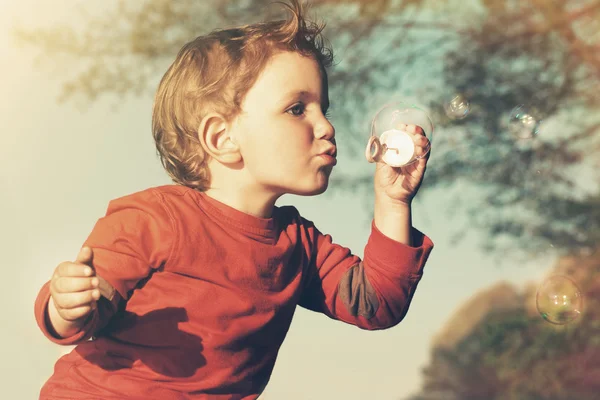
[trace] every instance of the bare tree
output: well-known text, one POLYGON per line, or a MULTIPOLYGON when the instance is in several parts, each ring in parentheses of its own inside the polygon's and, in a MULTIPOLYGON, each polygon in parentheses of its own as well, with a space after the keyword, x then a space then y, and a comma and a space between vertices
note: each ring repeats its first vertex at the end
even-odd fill
MULTIPOLYGON (((505 257, 505 250, 522 250, 524 255, 535 255, 552 247, 563 253, 590 251, 600 240, 599 142, 600 116, 600 1, 483 0, 467 3, 456 0, 314 0, 312 11, 327 21, 326 33, 334 47, 338 61, 330 73, 333 120, 341 137, 340 149, 361 162, 373 112, 391 97, 405 96, 426 107, 436 124, 432 156, 422 192, 445 190, 444 200, 450 215, 458 208, 469 215, 468 225, 457 228, 457 239, 470 228, 485 231, 481 245, 505 257), (512 110, 523 103, 534 117, 543 121, 538 137, 520 140, 510 133, 508 119, 512 110), (470 103, 470 113, 463 119, 449 119, 443 108, 457 94, 470 103), (580 175, 583 169, 591 174, 585 179, 580 175)), ((116 9, 98 18, 81 12, 86 25, 83 32, 67 26, 17 32, 21 39, 40 48, 43 55, 63 58, 76 72, 65 81, 61 101, 82 98, 90 102, 102 95, 148 95, 153 92, 160 76, 184 42, 215 28, 279 17, 282 10, 269 0, 146 0, 134 3, 121 1, 116 9)), ((332 180, 333 190, 370 191, 370 170, 353 174, 335 174, 332 180)))

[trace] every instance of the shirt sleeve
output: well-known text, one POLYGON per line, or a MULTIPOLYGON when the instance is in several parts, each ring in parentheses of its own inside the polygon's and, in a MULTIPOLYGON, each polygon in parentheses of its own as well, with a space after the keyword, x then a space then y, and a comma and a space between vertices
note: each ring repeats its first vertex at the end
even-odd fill
POLYGON ((38 325, 47 338, 58 344, 71 345, 87 340, 106 324, 110 318, 118 309, 120 303, 127 300, 140 282, 148 278, 155 271, 163 267, 170 257, 176 237, 172 217, 161 193, 152 190, 148 190, 111 201, 105 216, 99 219, 84 244, 93 249, 93 267, 101 282, 102 296, 97 308, 90 316, 83 329, 71 337, 59 338, 49 324, 47 308, 50 300, 49 281, 44 285, 38 295, 35 305, 35 314, 38 325))
POLYGON ((433 247, 431 239, 415 228, 411 228, 413 247, 406 245, 389 238, 379 231, 373 221, 371 225, 371 232, 364 253, 364 260, 353 254, 349 249, 334 243, 330 235, 321 233, 312 222, 304 220, 312 255, 307 273, 306 283, 298 305, 311 310, 323 313, 331 318, 345 322, 367 330, 387 329, 400 323, 407 312, 418 283, 422 276, 425 264, 433 247))

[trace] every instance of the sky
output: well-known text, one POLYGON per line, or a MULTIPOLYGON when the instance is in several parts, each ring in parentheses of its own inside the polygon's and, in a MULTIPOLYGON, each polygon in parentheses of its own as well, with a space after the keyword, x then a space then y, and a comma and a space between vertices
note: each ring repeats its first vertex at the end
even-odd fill
MULTIPOLYGON (((73 259, 98 218, 104 216, 109 200, 150 187, 170 183, 156 156, 150 129, 152 98, 102 99, 85 111, 73 103, 57 104, 61 84, 69 74, 69 66, 48 60, 38 64, 35 50, 16 44, 11 35, 12 26, 35 27, 74 22, 72 8, 83 1, 48 2, 40 0, 0 0, 0 80, 2 91, 0 115, 4 128, 0 135, 0 240, 5 272, 0 306, 7 322, 1 332, 3 349, 0 367, 5 397, 16 400, 37 398, 40 388, 52 372, 56 359, 72 348, 55 345, 43 337, 34 320, 33 305, 38 292, 60 262, 73 259)), ((364 331, 303 309, 298 309, 267 388, 261 399, 315 400, 336 399, 356 400, 365 398, 383 400, 401 399, 418 390, 421 383, 421 368, 427 364, 432 338, 458 307, 478 291, 502 280, 520 285, 540 278, 552 267, 553 256, 524 265, 508 263, 500 266, 480 250, 469 235, 457 246, 453 245, 450 226, 461 218, 450 220, 444 212, 444 192, 436 191, 427 196, 417 196, 414 206, 413 225, 433 238, 435 245, 407 316, 399 326, 383 331, 364 331)), ((277 204, 293 204, 322 231, 331 234, 334 241, 348 247, 361 257, 369 234, 368 209, 354 196, 329 192, 317 197, 285 196, 277 204)), ((362 168, 366 171, 375 169, 373 164, 341 155, 336 170, 362 168)), ((115 2, 90 3, 86 8, 101 12, 115 2)))

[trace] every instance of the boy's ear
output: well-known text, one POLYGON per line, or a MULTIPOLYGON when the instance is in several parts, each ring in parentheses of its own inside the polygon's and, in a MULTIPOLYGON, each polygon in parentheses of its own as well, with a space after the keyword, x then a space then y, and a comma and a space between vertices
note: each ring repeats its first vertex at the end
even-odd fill
POLYGON ((223 163, 227 164, 241 162, 241 155, 237 141, 231 135, 231 126, 224 117, 216 113, 212 113, 205 116, 200 123, 198 130, 198 137, 203 148, 211 157, 223 163))

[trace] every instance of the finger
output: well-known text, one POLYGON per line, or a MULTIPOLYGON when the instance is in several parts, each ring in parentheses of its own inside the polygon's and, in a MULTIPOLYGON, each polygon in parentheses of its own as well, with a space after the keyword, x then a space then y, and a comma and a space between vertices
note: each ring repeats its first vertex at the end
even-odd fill
POLYGON ((57 293, 69 293, 80 292, 88 290, 92 290, 98 288, 100 282, 97 277, 72 277, 58 277, 52 281, 54 289, 57 293))
POLYGON ((80 249, 80 250, 75 260, 75 262, 76 262, 92 266, 93 256, 93 251, 90 247, 86 246, 85 246, 80 249))
POLYGON ((430 144, 429 140, 423 136, 419 136, 414 139, 415 149, 415 155, 420 157, 425 155, 429 150, 430 144))
POLYGON ((427 147, 429 144, 429 139, 425 136, 416 134, 412 137, 413 141, 413 142, 416 146, 427 147))
POLYGON ((427 146, 423 147, 417 147, 416 154, 417 152, 417 158, 418 156, 420 161, 426 160, 425 161, 425 162, 429 159, 431 152, 431 148, 430 146, 427 146))
POLYGON ((70 321, 74 321, 82 318, 91 313, 94 308, 91 304, 71 309, 59 309, 58 311, 60 316, 64 319, 70 321))
POLYGON ((429 148, 427 152, 419 158, 418 166, 421 167, 425 167, 430 157, 431 153, 431 149, 429 148))
POLYGON ((412 125, 411 124, 409 133, 411 133, 412 137, 415 142, 419 140, 421 140, 421 138, 427 138, 423 130, 419 127, 415 125, 412 125))
POLYGON ((91 304, 96 301, 100 298, 100 293, 98 289, 81 292, 69 293, 55 293, 53 297, 56 307, 62 309, 67 310, 89 305, 91 308, 91 304))
POLYGON ((56 275, 63 277, 88 277, 92 275, 94 271, 90 266, 83 264, 75 262, 67 262, 60 263, 56 270, 56 275))
POLYGON ((415 134, 416 130, 416 126, 414 125, 407 125, 406 128, 406 132, 411 134, 415 134))

